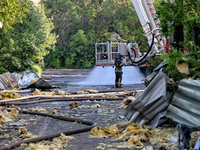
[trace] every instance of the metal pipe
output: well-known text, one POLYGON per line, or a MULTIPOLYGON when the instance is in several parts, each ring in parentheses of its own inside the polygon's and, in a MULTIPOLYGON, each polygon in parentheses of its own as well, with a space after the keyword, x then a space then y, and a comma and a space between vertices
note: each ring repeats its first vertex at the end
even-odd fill
POLYGON ((118 100, 122 100, 125 98, 109 98, 98 97, 94 98, 80 98, 76 99, 78 98, 65 99, 67 98, 63 99, 44 99, 35 101, 25 102, 5 102, 0 105, 25 105, 39 103, 47 102, 58 101, 76 101, 91 100, 98 100, 96 101, 103 100, 116 100, 114 101, 118 100))
POLYGON ((68 118, 69 117, 58 116, 50 114, 38 112, 34 112, 25 110, 19 110, 20 113, 36 115, 46 116, 49 117, 62 120, 73 122, 77 122, 82 124, 89 125, 89 127, 80 128, 75 130, 67 131, 66 130, 58 132, 51 134, 38 137, 30 139, 20 141, 8 144, 8 145, 1 147, 0 146, 0 150, 9 150, 16 147, 20 146, 23 143, 34 143, 40 141, 49 139, 60 136, 61 132, 62 133, 66 135, 70 135, 84 132, 89 131, 95 126, 96 126, 96 122, 95 124, 94 122, 80 119, 68 118))
POLYGON ((116 95, 114 96, 126 95, 126 93, 122 92, 112 92, 108 93, 103 93, 89 94, 85 94, 69 95, 59 95, 61 96, 57 95, 37 95, 25 97, 18 98, 12 99, 0 100, 0 103, 3 102, 17 101, 30 99, 39 98, 46 98, 46 99, 50 98, 48 99, 55 98, 57 99, 62 98, 60 99, 65 98, 75 98, 90 97, 94 97, 105 96, 116 95))

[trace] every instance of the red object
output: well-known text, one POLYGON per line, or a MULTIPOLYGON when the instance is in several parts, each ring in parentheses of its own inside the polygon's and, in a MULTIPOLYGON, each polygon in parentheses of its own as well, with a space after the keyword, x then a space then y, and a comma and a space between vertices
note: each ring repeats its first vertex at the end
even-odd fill
POLYGON ((169 53, 169 38, 167 38, 166 41, 166 48, 165 46, 166 53, 169 53))
POLYGON ((4 106, 8 103, 5 102, 1 102, 1 105, 4 106))
POLYGON ((96 63, 96 66, 103 66, 110 65, 114 65, 114 63, 112 62, 110 63, 96 63))
POLYGON ((147 68, 148 66, 148 64, 144 64, 146 65, 147 68))

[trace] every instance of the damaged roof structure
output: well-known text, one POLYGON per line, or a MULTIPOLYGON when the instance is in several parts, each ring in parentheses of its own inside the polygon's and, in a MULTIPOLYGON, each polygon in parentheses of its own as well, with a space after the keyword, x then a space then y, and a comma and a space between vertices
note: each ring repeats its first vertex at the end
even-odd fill
MULTIPOLYGON (((178 123, 177 128, 179 131, 179 149, 190 148, 189 142, 191 137, 190 138, 190 134, 194 131, 200 131, 200 119, 199 121, 200 115, 200 80, 195 80, 191 79, 183 80, 179 81, 178 85, 178 89, 173 96, 171 102, 170 98, 173 94, 167 91, 167 85, 169 77, 164 74, 161 69, 155 76, 155 72, 153 73, 155 77, 153 79, 150 83, 146 88, 142 94, 125 109, 125 116, 129 121, 137 123, 141 125, 144 124, 156 127, 160 125, 166 121, 166 118, 169 118, 178 123), (189 132, 185 131, 189 130, 189 132), (185 139, 189 136, 189 138, 185 139)), ((200 143, 196 143, 198 146, 200 143)))
POLYGON ((187 80, 181 80, 178 85, 178 89, 175 93, 173 97, 172 101, 168 107, 166 117, 170 118, 175 121, 179 123, 187 125, 191 127, 195 127, 200 126, 200 84, 200 80, 195 80, 189 79, 187 80))
POLYGON ((164 116, 173 120, 179 123, 187 125, 193 127, 200 126, 200 119, 199 121, 200 115, 200 80, 186 79, 188 80, 181 80, 178 85, 178 89, 175 93, 171 102, 170 101, 170 94, 167 90, 167 83, 169 79, 161 70, 154 78, 141 95, 126 108, 125 112, 125 116, 128 120, 132 122, 136 122, 139 124, 146 124, 155 127, 159 125, 159 123, 164 116))
POLYGON ((167 93, 167 82, 169 78, 161 71, 160 71, 153 80, 139 97, 130 104, 125 110, 125 116, 129 121, 138 123, 139 124, 144 124, 156 127, 158 126, 161 119, 165 114, 167 108, 169 104, 169 97, 167 93))
MULTIPOLYGON (((144 125, 151 126, 155 128, 161 125, 169 118, 173 120, 181 125, 186 125, 186 130, 188 127, 191 131, 198 131, 200 112, 199 98, 200 80, 194 80, 190 79, 186 80, 181 80, 178 85, 178 89, 173 96, 172 100, 169 98, 173 95, 167 91, 167 85, 170 78, 164 74, 160 69, 157 74, 153 73, 155 75, 150 83, 144 90, 142 93, 132 100, 132 102, 126 106, 123 114, 129 122, 133 122, 139 125, 144 125)), ((18 85, 17 80, 19 81, 21 87, 26 88, 35 88, 36 84, 41 85, 45 83, 43 87, 48 89, 48 87, 53 88, 53 87, 43 80, 35 76, 33 72, 27 72, 22 75, 16 79, 16 73, 14 77, 9 73, 4 74, 0 76, 1 82, 1 89, 5 90, 14 88, 18 85), (27 83, 23 87, 22 80, 24 76, 23 83, 27 83), (34 82, 30 81, 34 79, 34 82), (8 80, 13 81, 12 83, 8 80)), ((135 127, 131 128, 128 128, 128 131, 132 131, 135 127)), ((179 135, 182 130, 180 130, 183 126, 179 127, 179 135)), ((186 142, 182 144, 187 146, 186 142)), ((132 136, 129 140, 133 139, 132 136)), ((77 107, 71 107, 72 109, 77 107)), ((117 96, 115 99, 118 100, 117 96)), ((78 109, 83 108, 82 106, 78 109)), ((73 98, 70 99, 73 100, 73 98)))

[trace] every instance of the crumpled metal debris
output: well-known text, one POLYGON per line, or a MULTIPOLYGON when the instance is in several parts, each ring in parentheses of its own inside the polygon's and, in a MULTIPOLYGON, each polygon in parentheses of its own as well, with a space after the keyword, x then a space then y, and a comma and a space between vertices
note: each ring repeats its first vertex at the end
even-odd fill
POLYGON ((164 121, 166 121, 167 120, 162 120, 165 115, 167 107, 168 107, 169 103, 168 98, 169 100, 169 95, 167 92, 167 82, 169 78, 160 70, 159 72, 144 91, 144 92, 137 97, 132 103, 128 105, 124 112, 124 115, 129 121, 134 122, 135 122, 141 125, 142 124, 150 125, 154 127, 156 127, 164 121))
POLYGON ((31 84, 35 82, 40 78, 37 74, 36 72, 35 74, 35 72, 31 70, 27 70, 23 72, 22 75, 21 80, 20 78, 18 82, 19 88, 20 89, 22 89, 27 87, 31 84))
POLYGON ((14 78, 10 72, 6 72, 6 73, 0 75, 0 90, 9 90, 18 86, 18 83, 16 79, 14 78))
POLYGON ((170 118, 180 124, 182 124, 186 125, 190 127, 196 127, 200 125, 200 95, 200 90, 199 92, 200 86, 200 80, 186 79, 188 80, 183 80, 179 81, 178 85, 178 89, 175 93, 171 102, 168 108, 167 109, 166 117, 170 118))

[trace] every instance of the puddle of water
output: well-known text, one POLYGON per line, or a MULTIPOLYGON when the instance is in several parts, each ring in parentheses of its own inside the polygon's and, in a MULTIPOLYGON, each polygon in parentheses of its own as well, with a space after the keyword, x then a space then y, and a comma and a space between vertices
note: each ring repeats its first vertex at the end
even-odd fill
MULTIPOLYGON (((80 82, 79 82, 75 84, 82 85, 114 85, 115 83, 115 68, 114 68, 111 66, 107 66, 103 68, 102 66, 96 66, 91 72, 87 78, 80 82)), ((121 69, 123 69, 122 84, 141 84, 143 83, 142 78, 143 80, 144 76, 140 71, 138 67, 130 66, 125 66, 121 69)))

